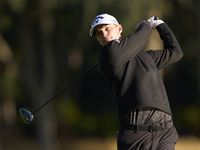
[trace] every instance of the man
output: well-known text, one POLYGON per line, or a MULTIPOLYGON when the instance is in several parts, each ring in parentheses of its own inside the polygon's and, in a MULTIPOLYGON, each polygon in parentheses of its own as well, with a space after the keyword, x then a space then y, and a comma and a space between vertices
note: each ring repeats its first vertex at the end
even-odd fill
POLYGON ((159 73, 159 70, 179 60, 183 55, 180 47, 174 35, 166 23, 159 19, 156 20, 152 17, 146 21, 140 22, 137 26, 135 32, 124 38, 121 37, 122 29, 122 25, 119 24, 115 17, 107 14, 103 14, 96 16, 92 23, 90 33, 91 36, 95 36, 101 45, 103 46, 99 55, 99 65, 101 70, 107 77, 116 96, 117 104, 117 109, 119 124, 120 126, 117 139, 117 146, 118 150, 173 150, 178 139, 178 133, 173 125, 172 114, 164 85, 161 77, 159 73), (142 49, 147 42, 152 31, 152 29, 156 28, 164 45, 164 50, 155 50, 143 51, 142 49))

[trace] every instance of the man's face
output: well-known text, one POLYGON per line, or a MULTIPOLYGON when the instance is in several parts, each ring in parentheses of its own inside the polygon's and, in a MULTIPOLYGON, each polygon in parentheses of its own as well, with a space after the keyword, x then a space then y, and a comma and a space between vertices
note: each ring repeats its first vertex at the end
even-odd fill
POLYGON ((101 24, 103 25, 99 25, 96 27, 94 33, 95 31, 95 36, 99 42, 102 46, 106 46, 109 42, 113 40, 118 39, 121 37, 122 30, 122 26, 121 25, 109 24, 101 24))

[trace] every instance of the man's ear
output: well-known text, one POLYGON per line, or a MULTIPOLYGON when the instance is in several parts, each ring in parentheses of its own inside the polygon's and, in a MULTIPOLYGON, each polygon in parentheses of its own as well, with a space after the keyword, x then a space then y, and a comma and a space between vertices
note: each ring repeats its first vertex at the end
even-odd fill
POLYGON ((118 25, 118 27, 120 34, 121 34, 123 30, 122 25, 118 25))

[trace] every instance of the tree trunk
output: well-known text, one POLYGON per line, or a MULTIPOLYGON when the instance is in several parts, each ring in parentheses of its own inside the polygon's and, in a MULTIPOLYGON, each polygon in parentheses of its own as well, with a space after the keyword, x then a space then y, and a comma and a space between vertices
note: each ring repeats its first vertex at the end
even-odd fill
MULTIPOLYGON (((200 1, 198 0, 194 0, 193 4, 194 6, 195 11, 194 9, 194 11, 196 15, 197 25, 198 28, 196 29, 197 31, 198 36, 197 43, 198 41, 197 46, 199 48, 200 48, 200 42, 199 44, 200 38, 200 10, 199 12, 200 8, 200 1)), ((198 67, 199 65, 198 70, 198 72, 199 76, 198 74, 199 80, 198 78, 199 84, 198 82, 199 86, 198 85, 199 89, 198 91, 199 94, 198 95, 199 99, 198 97, 199 101, 200 104, 200 49, 197 49, 198 51, 198 57, 199 55, 198 60, 198 67)))
MULTIPOLYGON (((53 47, 51 43, 53 43, 51 37, 51 33, 47 26, 44 25, 42 21, 46 21, 46 17, 51 19, 51 16, 46 16, 43 18, 39 18, 39 25, 34 23, 24 24, 22 23, 27 21, 26 17, 21 19, 21 37, 24 48, 25 60, 25 68, 23 71, 23 81, 28 92, 30 97, 31 102, 36 110, 38 108, 53 96, 55 91, 55 72, 56 74, 55 65, 55 56, 53 53, 53 47)), ((56 150, 56 141, 55 141, 57 133, 56 132, 57 126, 52 107, 52 102, 46 106, 36 113, 35 116, 36 127, 39 144, 41 150, 56 150)), ((41 15, 46 15, 45 13, 41 15)))
POLYGON ((12 51, 7 43, 4 39, 0 33, 0 78, 1 84, 0 89, 1 87, 0 98, 0 146, 0 150, 3 149, 3 144, 8 144, 8 143, 13 141, 14 139, 14 130, 13 130, 16 119, 16 112, 15 93, 15 86, 16 84, 18 67, 16 61, 15 63, 12 51))

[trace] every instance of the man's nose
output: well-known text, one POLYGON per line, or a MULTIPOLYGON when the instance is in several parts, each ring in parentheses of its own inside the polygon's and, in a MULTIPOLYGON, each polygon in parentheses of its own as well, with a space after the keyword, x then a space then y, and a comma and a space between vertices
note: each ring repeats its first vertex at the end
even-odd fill
POLYGON ((103 31, 103 36, 105 37, 109 36, 108 35, 107 31, 103 31))

